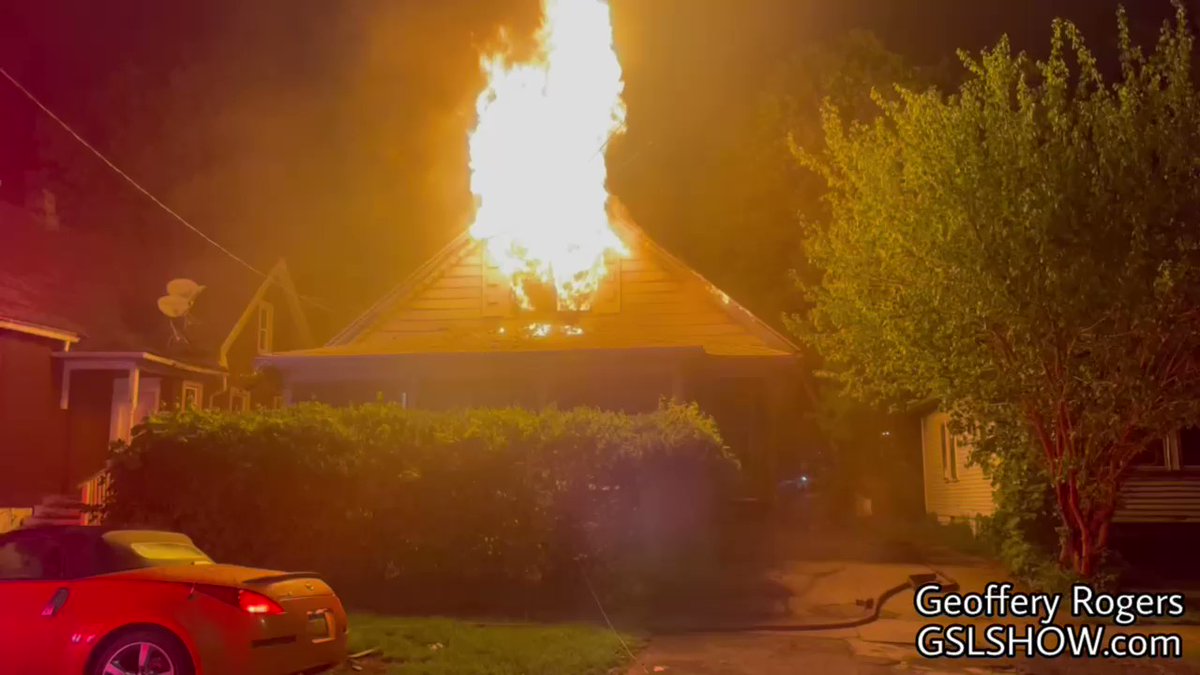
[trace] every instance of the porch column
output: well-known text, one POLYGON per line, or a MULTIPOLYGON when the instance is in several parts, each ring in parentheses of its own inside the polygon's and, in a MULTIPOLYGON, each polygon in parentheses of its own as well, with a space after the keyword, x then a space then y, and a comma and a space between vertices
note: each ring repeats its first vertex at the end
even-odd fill
POLYGON ((406 379, 403 406, 407 409, 411 409, 417 407, 418 379, 416 376, 411 376, 406 379))
POLYGON ((671 377, 671 395, 674 400, 678 402, 687 402, 688 381, 685 365, 678 362, 672 370, 671 377))
POLYGON ((60 388, 59 406, 61 410, 66 410, 69 408, 70 394, 70 385, 72 368, 70 363, 65 362, 61 364, 62 370, 62 374, 60 388))
POLYGON ((128 427, 122 430, 124 439, 131 440, 132 429, 140 420, 137 419, 140 394, 140 368, 134 366, 129 369, 128 374, 130 403, 128 421, 128 427))

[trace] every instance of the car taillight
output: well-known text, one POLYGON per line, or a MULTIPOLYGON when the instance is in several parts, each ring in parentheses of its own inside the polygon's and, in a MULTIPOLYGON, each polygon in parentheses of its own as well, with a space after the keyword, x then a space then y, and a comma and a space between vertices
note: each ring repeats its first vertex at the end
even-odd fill
POLYGON ((285 613, 283 608, 278 604, 266 596, 251 591, 241 590, 238 598, 240 608, 247 613, 261 615, 277 615, 285 613))
POLYGON ((265 616, 279 615, 285 613, 284 609, 277 603, 264 595, 253 591, 220 586, 196 585, 194 590, 236 607, 249 614, 265 616))

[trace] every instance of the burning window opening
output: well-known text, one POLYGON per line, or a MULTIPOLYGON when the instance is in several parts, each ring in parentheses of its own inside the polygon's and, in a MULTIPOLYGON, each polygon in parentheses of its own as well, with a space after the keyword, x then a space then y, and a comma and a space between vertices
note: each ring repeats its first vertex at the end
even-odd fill
MULTIPOLYGON (((537 339, 548 338, 556 332, 569 337, 577 337, 585 334, 585 330, 580 326, 573 324, 558 325, 548 322, 536 322, 525 325, 519 333, 527 338, 537 339)), ((497 336, 506 337, 510 334, 505 326, 499 326, 495 332, 497 336)))

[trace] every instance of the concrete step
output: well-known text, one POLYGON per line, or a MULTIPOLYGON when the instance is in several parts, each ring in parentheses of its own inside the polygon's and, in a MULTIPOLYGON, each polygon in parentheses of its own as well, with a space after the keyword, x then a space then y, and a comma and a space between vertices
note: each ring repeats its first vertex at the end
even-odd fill
POLYGON ((39 517, 35 515, 28 518, 22 523, 22 528, 27 528, 43 526, 82 525, 81 517, 69 518, 51 518, 39 517))
POLYGON ((77 519, 82 515, 83 510, 79 508, 48 506, 38 504, 34 507, 32 515, 33 518, 50 519, 77 519))
POLYGON ((40 503, 41 505, 57 507, 80 508, 86 506, 77 496, 71 495, 51 494, 43 497, 40 503))
POLYGON ((80 524, 83 520, 86 506, 76 498, 66 495, 46 495, 42 499, 40 504, 34 506, 32 514, 25 524, 26 526, 43 525, 61 525, 80 524))

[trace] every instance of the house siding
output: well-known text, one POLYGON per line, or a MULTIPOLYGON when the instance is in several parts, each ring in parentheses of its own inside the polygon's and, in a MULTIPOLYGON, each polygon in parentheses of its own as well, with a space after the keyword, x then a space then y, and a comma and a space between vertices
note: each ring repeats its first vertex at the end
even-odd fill
MULTIPOLYGON (((925 511, 941 520, 968 519, 993 513, 995 508, 993 487, 980 466, 966 466, 968 454, 964 445, 957 454, 958 480, 949 479, 943 469, 940 427, 950 419, 946 413, 936 412, 921 418, 925 511)), ((1200 523, 1200 468, 1171 469, 1138 467, 1128 476, 1122 486, 1113 521, 1120 524, 1172 523, 1200 523)))
POLYGON ((1183 522, 1200 523, 1200 469, 1169 470, 1149 469, 1140 469, 1133 472, 1122 487, 1117 510, 1114 514, 1114 523, 1174 523, 1183 522))
POLYGON ((970 446, 960 440, 956 454, 956 478, 949 477, 948 467, 943 467, 941 440, 941 426, 949 421, 949 415, 942 412, 935 412, 921 418, 921 436, 923 463, 925 511, 943 521, 969 519, 993 514, 995 507, 992 485, 980 465, 969 464, 970 446))
MULTIPOLYGON (((610 270, 597 293, 597 307, 576 317, 585 334, 564 343, 591 348, 702 346, 711 354, 748 356, 780 354, 731 317, 720 304, 723 300, 691 275, 675 268, 641 241, 630 242, 627 257, 610 259, 610 270)), ((477 244, 471 246, 434 278, 354 342, 361 349, 387 349, 395 345, 435 345, 444 340, 474 342, 482 339, 502 325, 518 330, 532 320, 497 298, 491 287, 497 286, 477 244)), ((554 344, 558 338, 550 337, 545 344, 554 344)))

